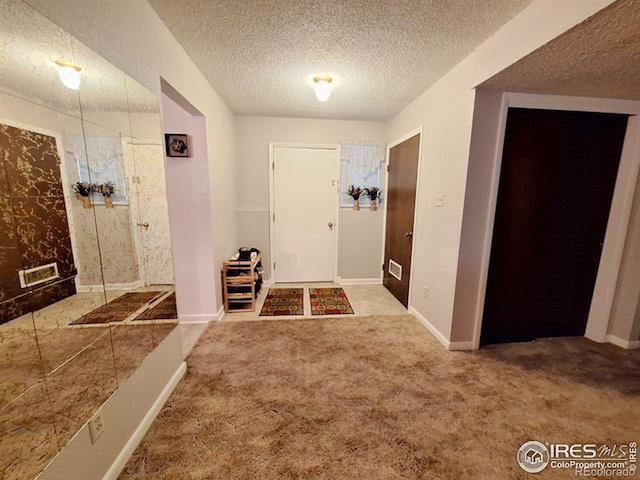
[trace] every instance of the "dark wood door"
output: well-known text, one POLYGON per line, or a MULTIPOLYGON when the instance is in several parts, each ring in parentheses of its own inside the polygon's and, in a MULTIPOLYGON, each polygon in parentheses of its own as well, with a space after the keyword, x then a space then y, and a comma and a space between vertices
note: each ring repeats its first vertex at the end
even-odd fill
POLYGON ((508 113, 498 194, 481 335, 481 344, 532 340, 543 337, 584 335, 610 209, 628 116, 610 114, 522 109, 510 109, 508 113))
POLYGON ((420 141, 419 134, 390 149, 388 175, 387 206, 385 240, 385 252, 383 270, 383 284, 404 306, 408 306, 409 283, 411 272, 412 241, 414 220, 418 162, 420 141), (394 265, 400 265, 400 272, 389 268, 390 259, 394 265))

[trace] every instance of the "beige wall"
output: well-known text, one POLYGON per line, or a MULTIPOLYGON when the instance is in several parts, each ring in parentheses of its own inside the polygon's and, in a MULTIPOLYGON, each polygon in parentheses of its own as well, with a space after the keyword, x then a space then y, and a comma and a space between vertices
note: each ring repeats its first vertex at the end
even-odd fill
MULTIPOLYGON (((318 143, 334 144, 354 142, 382 143, 385 137, 385 123, 373 122, 267 117, 237 116, 236 120, 237 202, 238 242, 242 245, 258 247, 262 252, 266 278, 270 278, 269 231, 269 142, 318 143)), ((360 236, 356 238, 340 235, 338 275, 344 278, 373 278, 379 275, 382 232, 382 211, 370 212, 364 209, 360 212, 352 212, 341 208, 340 229, 360 236), (364 241, 370 242, 363 248, 364 241), (374 256, 377 247, 378 256, 374 256)))
MULTIPOLYGON (((61 0, 54 2, 43 0, 33 0, 29 3, 56 23, 159 96, 161 76, 177 90, 206 117, 212 218, 215 264, 211 267, 219 272, 222 261, 237 248, 235 210, 234 116, 214 89, 208 82, 146 1, 113 0, 108 2, 85 2, 81 0, 61 0)), ((216 275, 217 304, 220 305, 220 278, 216 275)))
MULTIPOLYGON (((467 174, 470 157, 471 131, 475 98, 474 89, 480 83, 565 31, 612 2, 608 0, 592 0, 581 2, 559 2, 551 0, 534 0, 531 4, 389 122, 387 140, 397 138, 418 127, 423 126, 422 152, 419 185, 419 207, 416 213, 416 229, 414 235, 414 267, 412 271, 412 295, 408 303, 448 340, 452 338, 454 295, 457 281, 467 174), (434 206, 435 194, 445 194, 445 207, 440 209, 434 206), (421 293, 426 285, 431 291, 426 299, 421 293)), ((459 326, 461 332, 473 332, 473 323, 459 326)), ((472 335, 464 333, 463 339, 470 340, 472 335)))

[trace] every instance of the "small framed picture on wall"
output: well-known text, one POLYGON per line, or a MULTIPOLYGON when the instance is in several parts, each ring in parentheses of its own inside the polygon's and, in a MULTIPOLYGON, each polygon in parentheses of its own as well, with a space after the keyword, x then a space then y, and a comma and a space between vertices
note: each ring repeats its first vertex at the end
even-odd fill
POLYGON ((190 136, 186 134, 166 133, 165 138, 166 153, 168 157, 192 157, 190 136))

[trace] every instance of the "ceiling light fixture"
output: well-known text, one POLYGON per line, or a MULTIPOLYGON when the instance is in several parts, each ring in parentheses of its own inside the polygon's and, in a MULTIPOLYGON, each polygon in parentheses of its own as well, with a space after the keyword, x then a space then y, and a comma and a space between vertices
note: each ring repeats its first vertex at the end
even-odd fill
POLYGON ((327 75, 317 75, 313 77, 314 86, 314 90, 316 98, 319 102, 325 102, 329 99, 331 92, 332 86, 331 84, 333 80, 331 76, 327 75))
POLYGON ((70 62, 63 60, 56 60, 55 62, 57 69, 59 77, 64 86, 70 89, 75 90, 79 90, 80 82, 81 80, 80 75, 81 67, 70 62))

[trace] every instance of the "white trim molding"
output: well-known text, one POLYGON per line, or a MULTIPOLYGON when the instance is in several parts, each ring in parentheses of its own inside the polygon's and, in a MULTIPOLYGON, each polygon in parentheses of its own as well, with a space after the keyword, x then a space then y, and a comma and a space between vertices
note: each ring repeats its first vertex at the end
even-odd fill
POLYGON ((184 375, 187 368, 183 361, 159 395, 134 432, 118 455, 114 462, 104 476, 102 480, 116 480, 126 465, 128 461, 148 430, 173 391, 184 375))
POLYGON ((209 323, 222 320, 225 314, 224 307, 220 307, 218 311, 214 313, 194 314, 178 314, 179 324, 194 324, 209 323))
POLYGON ((408 311, 440 342, 445 348, 445 349, 450 350, 450 341, 432 324, 419 312, 413 307, 409 305, 408 311))
POLYGON ((142 282, 139 279, 133 282, 125 283, 117 283, 90 285, 80 285, 78 282, 78 276, 76 276, 76 289, 78 293, 92 293, 104 291, 125 291, 134 290, 143 286, 142 282))
POLYGON ((382 277, 372 278, 345 278, 337 277, 336 282, 340 285, 348 286, 351 285, 378 285, 382 284, 382 277))
POLYGON ((619 347, 626 349, 640 349, 640 340, 625 340, 611 334, 607 334, 606 337, 606 341, 619 347))

